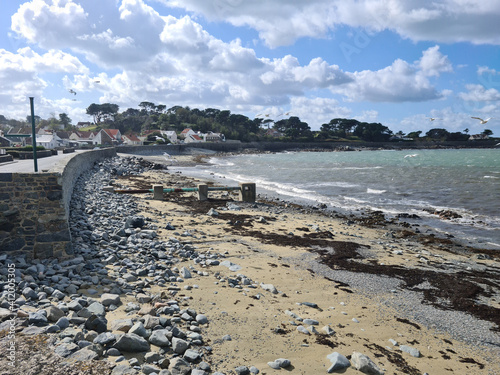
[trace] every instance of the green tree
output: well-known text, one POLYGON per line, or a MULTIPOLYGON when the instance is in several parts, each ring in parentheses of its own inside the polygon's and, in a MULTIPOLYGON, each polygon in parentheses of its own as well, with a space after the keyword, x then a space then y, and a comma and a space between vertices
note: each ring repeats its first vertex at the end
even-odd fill
POLYGON ((493 134, 492 130, 488 129, 483 129, 485 130, 481 133, 487 136, 489 136, 493 135, 493 134))
POLYGON ((68 128, 72 126, 72 121, 70 117, 65 113, 60 113, 59 116, 59 122, 64 125, 64 128, 68 128))
POLYGON ((432 139, 435 140, 439 140, 443 141, 447 139, 449 135, 449 133, 446 129, 440 128, 434 128, 430 130, 426 133, 426 135, 427 137, 432 139))
POLYGON ((118 113, 119 107, 118 105, 109 103, 98 104, 92 103, 86 110, 87 115, 92 116, 95 124, 101 123, 104 119, 110 119, 114 120, 114 116, 118 113))

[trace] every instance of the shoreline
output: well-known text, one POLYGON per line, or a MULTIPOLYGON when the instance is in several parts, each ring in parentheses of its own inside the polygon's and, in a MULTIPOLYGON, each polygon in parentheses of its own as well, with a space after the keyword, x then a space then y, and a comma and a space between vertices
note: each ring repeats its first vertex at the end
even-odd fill
MULTIPOLYGON (((115 310, 106 310, 106 318, 112 326, 116 320, 131 319, 136 323, 148 316, 125 310, 129 302, 138 303, 140 294, 150 296, 154 302, 139 305, 153 315, 178 321, 178 327, 190 337, 199 332, 204 341, 200 347, 192 338, 191 349, 204 353, 202 360, 210 364, 211 373, 233 374, 237 367, 254 365, 261 373, 271 374, 275 371, 268 365, 279 358, 288 358, 292 363, 286 370, 298 374, 325 373, 332 363, 325 357, 336 351, 351 360, 352 365, 340 373, 357 374, 352 356, 354 352, 361 352, 387 373, 434 374, 446 372, 496 374, 500 369, 500 336, 499 259, 497 254, 458 247, 451 241, 428 236, 416 236, 408 228, 396 227, 376 215, 356 219, 282 201, 258 200, 255 204, 238 202, 235 193, 216 192, 205 202, 198 201, 194 193, 164 194, 164 201, 154 200, 151 193, 128 195, 106 195, 100 202, 123 205, 130 200, 128 210, 99 209, 99 190, 92 195, 80 194, 79 200, 93 206, 80 214, 91 218, 96 233, 106 233, 112 219, 125 220, 131 215, 145 217, 145 228, 136 228, 137 235, 143 234, 139 247, 110 247, 112 231, 108 240, 101 234, 94 239, 75 238, 77 248, 89 250, 82 255, 97 264, 112 256, 122 260, 105 262, 106 278, 116 280, 127 278, 128 294, 122 285, 121 302, 115 310), (184 311, 193 310, 208 317, 208 323, 184 322, 180 311, 171 317, 151 308, 175 300, 184 311), (151 253, 156 246, 167 242, 180 244, 186 256, 181 259, 159 258, 153 262, 151 253), (158 277, 139 271, 149 264, 151 273, 171 269, 174 281, 160 282, 158 277), (145 240, 154 232, 154 240, 145 240)), ((154 184, 173 186, 195 186, 199 181, 179 173, 153 169, 143 173, 112 177, 111 181, 117 188, 149 188, 154 184)), ((100 282, 82 287, 74 294, 66 296, 63 303, 67 306, 73 301, 96 300, 110 287, 100 282), (97 295, 88 293, 91 286, 99 291, 97 295)), ((127 355, 125 360, 114 362, 118 357, 108 355, 93 364, 109 363, 113 366, 136 363, 141 368, 147 365, 143 356, 127 355)), ((152 350, 173 361, 176 356, 152 346, 152 350)), ((40 309, 28 305, 23 308, 26 313, 40 309)), ((34 353, 27 353, 26 367, 34 353)), ((19 326, 18 338, 22 337, 23 326, 19 326)), ((63 346, 59 337, 53 345, 63 346)), ((95 374, 107 374, 112 372, 101 370, 95 374)), ((25 366, 23 375, 31 374, 25 366)), ((160 367, 159 361, 150 365, 160 367)), ((186 163, 194 158, 186 156, 186 163)))

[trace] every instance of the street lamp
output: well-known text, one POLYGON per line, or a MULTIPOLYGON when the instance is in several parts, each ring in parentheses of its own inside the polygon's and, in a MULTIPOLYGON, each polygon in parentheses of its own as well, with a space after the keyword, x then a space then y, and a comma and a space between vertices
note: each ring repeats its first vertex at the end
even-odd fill
POLYGON ((34 168, 34 172, 38 172, 37 158, 36 145, 36 136, 35 127, 34 106, 34 97, 30 97, 31 116, 32 126, 32 144, 33 150, 34 168))

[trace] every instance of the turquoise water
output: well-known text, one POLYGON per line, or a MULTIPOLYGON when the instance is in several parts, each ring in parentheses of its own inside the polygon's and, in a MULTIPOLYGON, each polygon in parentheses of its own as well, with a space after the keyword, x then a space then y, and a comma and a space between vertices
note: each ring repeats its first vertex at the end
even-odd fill
POLYGON ((222 177, 226 183, 247 181, 256 183, 258 193, 276 195, 288 200, 311 204, 326 204, 330 209, 353 213, 368 210, 381 210, 390 217, 402 213, 416 214, 421 217, 426 225, 477 244, 500 249, 500 149, 469 149, 445 150, 366 151, 344 152, 292 152, 273 154, 242 155, 211 159, 212 166, 205 165, 194 168, 181 168, 186 174, 216 180, 219 184, 222 177), (427 210, 452 210, 463 217, 452 220, 441 220, 427 210))

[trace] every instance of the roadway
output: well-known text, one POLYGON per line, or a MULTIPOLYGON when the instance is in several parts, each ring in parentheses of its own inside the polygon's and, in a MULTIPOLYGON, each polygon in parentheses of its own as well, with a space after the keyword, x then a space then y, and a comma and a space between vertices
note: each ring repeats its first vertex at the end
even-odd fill
MULTIPOLYGON (((62 172, 64 166, 71 158, 80 153, 92 151, 90 150, 77 150, 73 153, 69 153, 65 154, 60 151, 55 155, 49 157, 37 158, 38 172, 62 172)), ((12 162, 0 163, 0 173, 34 173, 34 159, 22 160, 15 159, 12 162)))

